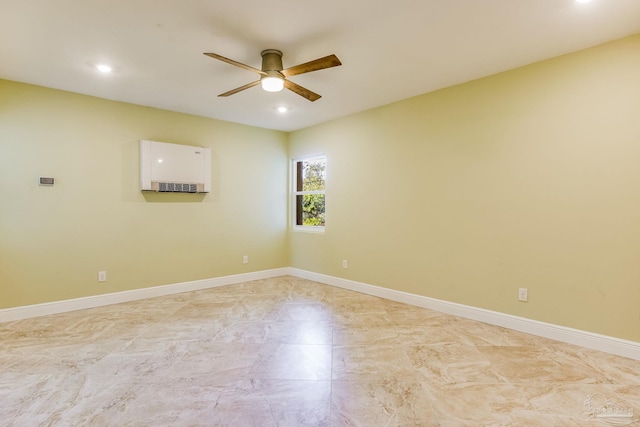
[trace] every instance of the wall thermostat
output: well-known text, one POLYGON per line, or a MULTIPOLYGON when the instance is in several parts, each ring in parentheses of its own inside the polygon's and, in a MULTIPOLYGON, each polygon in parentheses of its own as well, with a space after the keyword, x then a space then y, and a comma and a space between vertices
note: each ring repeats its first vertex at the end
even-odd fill
POLYGON ((55 179, 52 177, 39 177, 39 185, 48 186, 53 186, 54 184, 55 179))

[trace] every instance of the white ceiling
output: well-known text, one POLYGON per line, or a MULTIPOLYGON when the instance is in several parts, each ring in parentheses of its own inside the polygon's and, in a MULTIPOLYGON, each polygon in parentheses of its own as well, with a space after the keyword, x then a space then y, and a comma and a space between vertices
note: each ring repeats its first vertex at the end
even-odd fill
POLYGON ((640 0, 594 0, 584 5, 571 0, 325 0, 321 1, 299 0, 0 0, 0 78, 19 81, 111 99, 284 131, 295 130, 371 108, 640 32, 640 0), (210 51, 260 69, 260 52, 270 47, 283 51, 285 68, 334 53, 341 59, 343 66, 291 77, 293 81, 323 96, 313 103, 289 91, 266 93, 258 86, 224 99, 216 95, 258 79, 258 75, 202 55, 210 51), (101 76, 91 65, 102 62, 112 64, 116 72, 101 76), (288 114, 277 113, 276 106, 290 107, 288 114))

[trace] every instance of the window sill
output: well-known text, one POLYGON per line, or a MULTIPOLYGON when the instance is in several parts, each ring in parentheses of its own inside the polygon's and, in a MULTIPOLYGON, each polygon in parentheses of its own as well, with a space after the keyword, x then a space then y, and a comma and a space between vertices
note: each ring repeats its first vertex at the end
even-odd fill
POLYGON ((325 226, 300 226, 296 225, 292 227, 292 231, 297 232, 303 232, 317 234, 324 234, 325 230, 325 226))

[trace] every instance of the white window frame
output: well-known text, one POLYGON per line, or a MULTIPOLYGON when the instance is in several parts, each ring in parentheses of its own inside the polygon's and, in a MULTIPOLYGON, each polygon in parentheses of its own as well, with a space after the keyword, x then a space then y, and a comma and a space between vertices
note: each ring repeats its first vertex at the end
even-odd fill
POLYGON ((305 156, 292 159, 291 164, 291 222, 293 231, 297 231, 315 233, 324 233, 326 225, 326 173, 327 158, 325 154, 317 154, 315 155, 305 156), (297 225, 297 196, 306 194, 320 194, 325 195, 325 226, 297 225), (320 159, 324 160, 325 166, 325 190, 305 191, 297 191, 297 164, 300 162, 318 160, 320 159))

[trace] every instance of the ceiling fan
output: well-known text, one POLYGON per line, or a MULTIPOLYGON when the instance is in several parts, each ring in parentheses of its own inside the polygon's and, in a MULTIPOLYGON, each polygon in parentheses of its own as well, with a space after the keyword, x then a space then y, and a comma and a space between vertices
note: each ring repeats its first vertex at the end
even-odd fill
POLYGON ((205 55, 256 73, 261 76, 259 80, 250 83, 221 94, 217 96, 226 97, 257 85, 261 84, 264 90, 274 92, 282 90, 284 87, 305 98, 312 102, 318 100, 321 96, 287 79, 289 77, 323 69, 342 65, 336 55, 331 55, 288 68, 283 70, 282 59, 282 52, 275 49, 268 49, 261 52, 262 60, 262 69, 260 70, 214 53, 204 53, 205 55))

